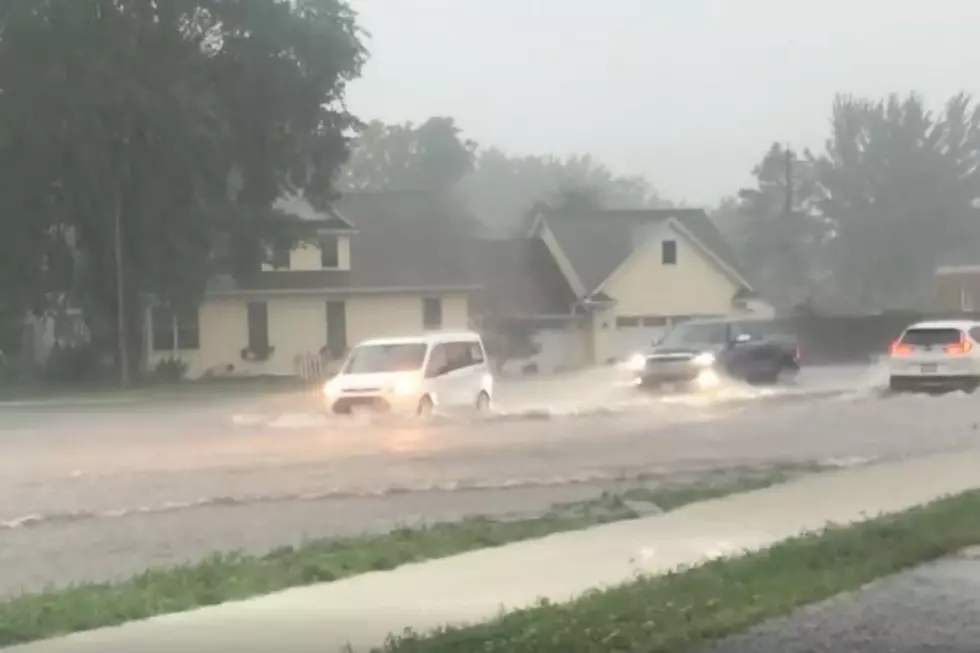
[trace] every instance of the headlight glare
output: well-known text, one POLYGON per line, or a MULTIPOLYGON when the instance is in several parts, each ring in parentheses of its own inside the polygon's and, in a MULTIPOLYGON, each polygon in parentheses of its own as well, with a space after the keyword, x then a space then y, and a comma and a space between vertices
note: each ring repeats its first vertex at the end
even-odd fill
POLYGON ((416 391, 417 385, 414 379, 404 378, 397 380, 393 388, 395 394, 404 396, 409 395, 416 391))
POLYGON ((709 352, 705 352, 698 355, 693 358, 693 364, 704 367, 708 367, 714 364, 716 361, 715 355, 709 352))

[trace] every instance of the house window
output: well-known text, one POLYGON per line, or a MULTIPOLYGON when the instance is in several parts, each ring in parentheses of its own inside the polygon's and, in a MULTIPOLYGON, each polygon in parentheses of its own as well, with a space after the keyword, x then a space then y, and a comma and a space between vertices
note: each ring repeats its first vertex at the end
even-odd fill
POLYGON ((629 316, 622 316, 616 318, 616 328, 634 328, 640 326, 641 320, 639 317, 629 316))
POLYGON ((662 316, 644 316, 642 321, 644 327, 662 327, 667 326, 667 318, 662 316))
POLYGON ((154 351, 181 351, 196 350, 200 348, 199 318, 199 311, 198 307, 175 310, 165 306, 153 307, 151 316, 152 346, 154 351))
POLYGON ((290 267, 290 260, 291 248, 285 244, 279 243, 273 246, 271 265, 275 269, 284 269, 288 270, 290 267))
POLYGON ((320 243, 321 265, 322 269, 337 269, 340 267, 339 262, 339 240, 337 236, 320 236, 320 243))
POLYGON ((677 247, 677 242, 673 240, 666 240, 661 242, 662 265, 676 265, 678 256, 677 247))
POLYGON ((196 350, 200 348, 200 340, 199 307, 194 307, 188 309, 178 310, 175 314, 175 324, 178 350, 196 350))
POLYGON ((423 301, 423 328, 426 330, 434 330, 441 329, 443 321, 442 308, 442 300, 439 298, 425 298, 423 301))
POLYGON ((269 347, 268 310, 268 306, 266 302, 249 302, 247 309, 248 341, 249 349, 254 352, 266 351, 269 347))

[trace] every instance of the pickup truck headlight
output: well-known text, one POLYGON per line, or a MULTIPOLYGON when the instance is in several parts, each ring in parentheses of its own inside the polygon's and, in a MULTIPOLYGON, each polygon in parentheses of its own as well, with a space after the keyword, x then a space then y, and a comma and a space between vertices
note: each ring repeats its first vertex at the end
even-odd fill
POLYGON ((629 371, 636 372, 642 371, 646 366, 646 356, 640 353, 636 353, 629 358, 626 363, 626 367, 629 371))
POLYGON ((716 362, 716 358, 713 354, 709 352, 705 352, 697 355, 691 361, 696 365, 702 367, 709 367, 716 362))
POLYGON ((340 386, 339 381, 335 378, 334 378, 323 384, 322 389, 324 396, 329 397, 339 394, 340 386))

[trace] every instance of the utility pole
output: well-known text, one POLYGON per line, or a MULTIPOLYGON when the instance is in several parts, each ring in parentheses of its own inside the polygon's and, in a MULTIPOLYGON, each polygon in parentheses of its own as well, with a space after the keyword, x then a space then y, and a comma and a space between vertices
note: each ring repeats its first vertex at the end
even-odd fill
POLYGON ((127 327, 125 297, 125 290, 123 256, 122 218, 121 191, 117 186, 114 207, 114 246, 117 316, 117 333, 118 355, 120 370, 120 382, 123 387, 128 387, 130 383, 129 372, 127 327))
POLYGON ((785 150, 785 176, 786 186, 785 209, 785 218, 790 219, 793 213, 793 205, 794 201, 793 190, 793 152, 787 143, 785 150))

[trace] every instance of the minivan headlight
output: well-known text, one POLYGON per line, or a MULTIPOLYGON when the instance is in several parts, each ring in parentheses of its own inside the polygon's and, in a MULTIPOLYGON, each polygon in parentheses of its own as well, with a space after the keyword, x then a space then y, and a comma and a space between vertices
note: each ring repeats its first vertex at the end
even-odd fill
POLYGON ((417 391, 418 387, 418 384, 416 380, 412 378, 401 378, 396 381, 393 387, 394 393, 398 395, 410 395, 417 391))
POLYGON ((326 382, 325 382, 322 388, 323 394, 326 396, 330 396, 338 394, 339 388, 339 384, 336 377, 326 382))

